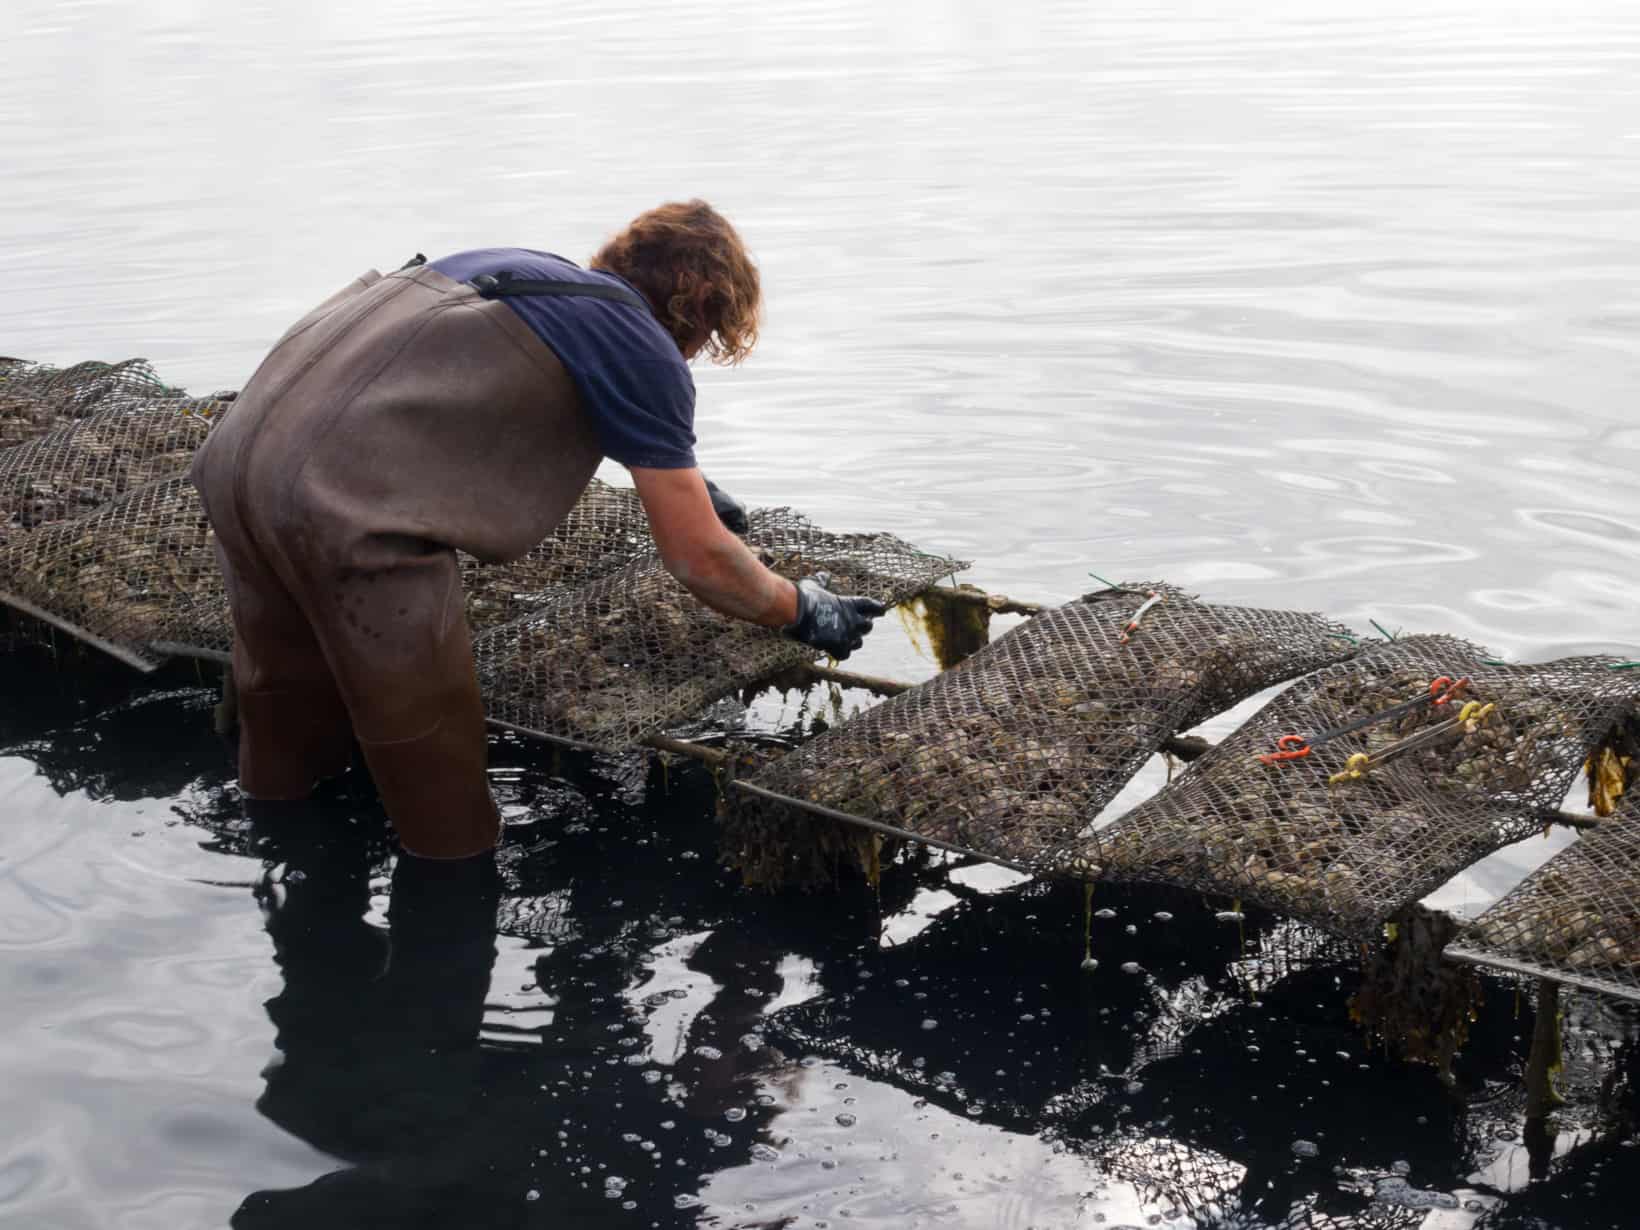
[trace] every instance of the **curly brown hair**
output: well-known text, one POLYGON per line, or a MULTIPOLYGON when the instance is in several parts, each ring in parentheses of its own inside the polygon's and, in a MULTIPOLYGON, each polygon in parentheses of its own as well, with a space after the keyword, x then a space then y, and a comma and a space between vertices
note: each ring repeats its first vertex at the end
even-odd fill
POLYGON ((665 203, 638 216, 624 231, 607 241, 590 262, 590 268, 618 274, 640 290, 685 356, 702 348, 714 364, 736 364, 743 360, 756 343, 762 303, 759 274, 741 238, 728 221, 703 200, 665 203))

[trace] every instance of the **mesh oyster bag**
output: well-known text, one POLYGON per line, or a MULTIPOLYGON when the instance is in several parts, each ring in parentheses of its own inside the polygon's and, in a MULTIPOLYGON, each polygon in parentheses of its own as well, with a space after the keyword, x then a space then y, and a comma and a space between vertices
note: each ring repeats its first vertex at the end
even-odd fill
MULTIPOLYGON (((614 749, 627 747, 692 717, 717 700, 820 657, 819 651, 781 637, 777 632, 718 615, 697 601, 668 574, 657 554, 647 554, 591 583, 545 598, 533 611, 474 639, 481 685, 492 718, 529 732, 614 749)), ((920 551, 890 534, 831 535, 787 508, 754 511, 745 541, 769 567, 791 579, 827 570, 835 592, 866 595, 892 605, 908 598, 967 565, 920 551)))
POLYGON ((1553 859, 1478 917, 1446 950, 1447 956, 1463 961, 1537 976, 1640 1002, 1640 793, 1630 793, 1614 815, 1553 859))
POLYGON ((186 472, 195 450, 231 402, 219 397, 205 399, 171 398, 119 399, 82 419, 73 420, 23 444, 0 451, 0 543, 21 531, 51 522, 76 518, 138 486, 186 472))
POLYGON ((556 530, 522 558, 504 565, 486 565, 464 554, 461 560, 468 619, 475 634, 518 618, 551 596, 607 575, 655 550, 646 515, 635 490, 614 487, 595 478, 556 530))
POLYGON ((210 545, 209 528, 197 493, 184 474, 139 487, 81 517, 50 523, 16 536, 0 550, 0 600, 142 669, 152 669, 164 655, 148 647, 155 642, 199 643, 217 636, 228 626, 224 585, 210 545), (210 619, 215 631, 193 627, 198 619, 210 619))
POLYGON ((162 384, 146 360, 134 359, 116 363, 86 362, 62 368, 16 360, 0 360, 0 448, 14 446, 85 417, 114 400, 182 397, 182 391, 162 384))
MULTIPOLYGON (((1025 867, 1047 859, 1072 839, 1170 736, 1270 685, 1352 655, 1355 640, 1344 628, 1313 615, 1208 604, 1166 586, 1119 586, 1085 596, 1015 627, 956 667, 828 731, 751 777, 748 784, 800 807, 817 806, 1025 867)), ((778 801, 743 794, 725 836, 726 848, 752 848, 783 841, 778 801)))
MULTIPOLYGON (((555 531, 525 555, 510 563, 490 565, 459 552, 468 621, 475 635, 508 622, 579 585, 615 571, 637 555, 654 549, 641 503, 634 492, 594 480, 555 531)), ((219 576, 204 579, 189 601, 177 607, 151 648, 164 654, 222 659, 231 651, 233 632, 224 586, 219 576)), ((181 497, 198 506, 197 496, 187 491, 181 497)))
POLYGON ((1539 831, 1554 816, 1591 750, 1598 745, 1640 693, 1635 672, 1611 671, 1612 660, 1588 657, 1517 666, 1494 663, 1481 649, 1448 636, 1413 636, 1365 652, 1286 689, 1172 784, 1106 828, 1086 835, 1058 863, 1070 875, 1169 883, 1261 904, 1345 936, 1374 937, 1384 921, 1492 851, 1539 831))

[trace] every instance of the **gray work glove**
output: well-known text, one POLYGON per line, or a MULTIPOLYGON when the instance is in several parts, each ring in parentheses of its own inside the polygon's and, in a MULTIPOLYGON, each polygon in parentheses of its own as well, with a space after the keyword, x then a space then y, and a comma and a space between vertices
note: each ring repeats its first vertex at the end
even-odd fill
POLYGON ((861 647, 864 636, 872 630, 874 618, 885 614, 888 608, 877 600, 861 596, 840 596, 830 592, 831 576, 825 572, 818 572, 797 582, 798 611, 796 622, 781 629, 783 635, 821 650, 838 660, 845 660, 853 650, 861 647))
POLYGON ((745 534, 749 528, 747 507, 740 501, 721 489, 709 479, 705 479, 705 484, 712 501, 714 510, 723 525, 735 534, 745 534))

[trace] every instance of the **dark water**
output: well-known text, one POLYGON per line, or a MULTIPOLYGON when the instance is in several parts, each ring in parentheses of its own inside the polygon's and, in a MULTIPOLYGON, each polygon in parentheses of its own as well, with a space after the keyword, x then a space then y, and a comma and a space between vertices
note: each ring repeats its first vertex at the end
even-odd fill
POLYGON ((22 1227, 846 1226, 1609 1227, 1631 1225, 1635 1053, 1626 1020, 1578 1002, 1568 1029, 1567 1107, 1547 1141, 1524 1138, 1517 1078, 1532 1027, 1512 988, 1492 980, 1451 1087, 1366 1045, 1346 1011, 1358 964, 1347 947, 1257 914, 1228 925, 1190 894, 1100 888, 1092 928, 1098 971, 1084 973, 1082 890, 1009 882, 985 869, 933 861, 819 896, 749 894, 715 864, 715 788, 704 772, 495 742, 493 779, 508 812, 500 910, 399 880, 391 886, 411 919, 385 920, 392 864, 385 820, 370 800, 346 795, 246 818, 207 718, 213 693, 184 668, 146 680, 29 651, 0 658, 0 784, 8 799, 0 900, 5 1049, 0 1050, 0 1224, 22 1227))
MULTIPOLYGON (((753 504, 792 503, 833 529, 884 529, 976 561, 973 580, 1029 599, 1063 600, 1100 575, 1168 579, 1216 598, 1464 635, 1523 658, 1605 649, 1640 657, 1640 439, 1632 393, 1640 379, 1640 9, 1625 0, 1010 5, 738 0, 687 10, 622 1, 498 4, 11 0, 0 12, 0 353, 61 362, 142 355, 195 391, 238 385, 288 320, 362 269, 470 246, 514 242, 579 255, 656 200, 703 194, 735 218, 762 262, 770 310, 759 352, 738 371, 699 370, 701 460, 718 481, 753 504)), ((388 847, 368 801, 334 799, 315 816, 245 826, 194 674, 145 680, 18 655, 0 659, 0 1225, 23 1227, 570 1225, 1186 1226, 1629 1226, 1630 1135, 1594 1130, 1625 1111, 1626 1080, 1599 1096, 1628 1025, 1580 1003, 1559 1138, 1524 1141, 1515 1078, 1527 1031, 1511 989, 1493 982, 1450 1094, 1432 1074, 1366 1054, 1346 1015, 1354 958, 1265 918, 1230 933, 1198 901, 1101 891, 1097 973, 1082 974, 1082 901, 980 869, 931 865, 810 899, 750 896, 716 871, 709 781, 497 743, 495 784, 510 813, 501 931, 449 916, 386 947, 388 847)), ((1571 838, 1505 850, 1442 889, 1439 904, 1472 914, 1571 838)), ((906 677, 933 669, 890 627, 851 666, 906 677)), ((796 699, 763 705, 763 726, 792 722, 796 699)))

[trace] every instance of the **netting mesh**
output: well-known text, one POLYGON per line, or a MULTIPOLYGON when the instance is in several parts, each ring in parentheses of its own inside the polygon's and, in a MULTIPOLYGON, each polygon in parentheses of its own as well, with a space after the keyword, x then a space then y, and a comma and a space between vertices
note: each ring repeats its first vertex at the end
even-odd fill
POLYGON ((47 524, 15 537, 0 552, 0 599, 46 618, 138 665, 154 665, 160 656, 147 648, 153 641, 199 642, 207 634, 189 625, 200 615, 226 623, 226 601, 200 499, 186 476, 177 476, 136 489, 80 518, 47 524))
POLYGON ((79 516, 138 486, 185 472, 195 450, 232 401, 222 399, 150 398, 134 400, 120 397, 85 418, 71 421, 25 443, 0 451, 0 544, 24 529, 79 516))
MULTIPOLYGON (((555 531, 519 560, 491 566, 463 554, 460 558, 468 619, 475 635, 512 620, 576 586, 613 572, 637 555, 653 549, 645 515, 635 492, 595 480, 555 531)), ((164 652, 221 655, 231 650, 233 631, 221 578, 215 575, 201 580, 198 590, 174 610, 159 641, 164 652)), ((182 521, 200 514, 196 493, 179 491, 175 518, 182 521)))
POLYGON ((1474 921, 1447 953, 1471 961, 1539 975, 1640 1001, 1640 793, 1629 793, 1613 816, 1554 858, 1474 921))
POLYGON ((1059 863, 1072 874, 1171 883, 1256 902, 1346 935, 1373 935, 1389 917, 1497 848, 1539 831, 1559 807, 1586 758, 1640 692, 1635 672, 1612 671, 1609 659, 1577 658, 1524 666, 1491 664, 1482 650, 1450 637, 1419 636, 1384 645, 1302 681, 1276 698, 1176 782, 1107 828, 1084 837, 1059 863), (1319 735, 1430 694, 1439 676, 1469 682, 1445 708, 1423 702, 1397 716, 1320 743, 1319 735), (1283 736, 1297 734, 1314 746, 1304 758, 1264 763, 1283 736), (1460 705, 1468 700, 1495 708, 1462 720, 1460 705), (1351 757, 1364 753, 1376 758, 1356 776, 1350 776, 1351 757))
MULTIPOLYGON (((1142 586, 1100 591, 1032 619, 1005 634, 957 667, 822 735, 750 779, 758 787, 1013 862, 1035 864, 1070 841, 1171 735, 1274 683, 1353 654, 1355 642, 1343 628, 1311 615, 1205 604, 1168 587, 1142 586), (1124 644, 1124 630, 1153 592, 1162 595, 1124 644)), ((746 862, 790 828, 778 806, 756 801, 737 808, 724 842, 746 862)))
POLYGON ((14 360, 0 361, 0 448, 16 445, 83 418, 115 399, 169 398, 182 396, 182 391, 163 385, 145 360, 135 359, 117 363, 86 362, 63 368, 14 360))
MULTIPOLYGON (((653 553, 634 560, 597 581, 547 598, 537 610, 475 639, 480 678, 493 717, 531 731, 609 747, 626 747, 692 716, 712 702, 820 656, 818 651, 780 637, 776 632, 719 615, 696 601, 668 572, 653 553)), ((754 512, 745 540, 772 570, 793 579, 823 570, 831 573, 835 592, 867 595, 887 603, 901 602, 963 566, 956 561, 919 552, 891 534, 839 535, 822 532, 788 509, 767 509, 754 512)))
POLYGON ((595 478, 570 512, 551 535, 520 559, 505 565, 484 565, 468 556, 461 559, 469 622, 476 634, 517 618, 552 596, 607 575, 654 549, 646 515, 635 490, 613 487, 595 478))

